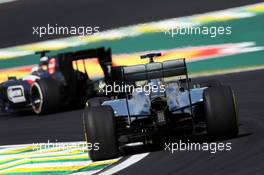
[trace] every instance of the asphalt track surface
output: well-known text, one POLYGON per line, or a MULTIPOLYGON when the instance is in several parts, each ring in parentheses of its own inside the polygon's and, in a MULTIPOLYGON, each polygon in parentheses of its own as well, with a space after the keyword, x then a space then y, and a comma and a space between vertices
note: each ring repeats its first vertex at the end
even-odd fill
MULTIPOLYGON (((217 79, 227 85, 229 85, 234 89, 238 103, 240 131, 237 138, 226 140, 220 142, 232 142, 232 151, 221 151, 213 154, 208 151, 179 151, 172 154, 168 151, 164 150, 165 146, 155 150, 142 160, 135 164, 121 171, 117 174, 124 174, 128 175, 141 174, 193 174, 240 174, 263 174, 264 170, 264 153, 263 149, 264 145, 264 95, 263 91, 264 87, 264 70, 254 71, 209 77, 195 79, 192 81, 204 81, 208 79, 217 79)), ((41 142, 56 141, 60 142, 65 141, 79 141, 84 140, 82 126, 82 110, 65 112, 44 116, 0 116, 0 144, 43 143, 41 142)), ((145 150, 141 148, 140 152, 149 152, 149 147, 145 150)))
POLYGON ((230 0, 186 0, 182 1, 170 0, 102 0, 76 0, 72 1, 60 0, 17 0, 15 2, 0 4, 0 48, 45 40, 64 36, 47 36, 40 38, 36 35, 32 35, 33 31, 32 27, 41 26, 46 26, 47 24, 63 26, 100 26, 100 31, 108 29, 139 23, 159 20, 162 19, 171 18, 218 10, 245 5, 264 1, 262 0, 239 0, 234 1, 230 0))

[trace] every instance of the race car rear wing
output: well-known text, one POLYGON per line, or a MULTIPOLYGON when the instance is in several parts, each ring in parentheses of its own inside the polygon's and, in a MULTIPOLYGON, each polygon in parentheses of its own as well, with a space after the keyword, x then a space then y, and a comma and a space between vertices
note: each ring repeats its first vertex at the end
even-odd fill
POLYGON ((183 75, 187 75, 187 71, 185 59, 183 58, 184 59, 179 59, 171 60, 163 62, 153 62, 143 65, 137 65, 133 66, 123 67, 123 80, 126 82, 132 82, 146 80, 161 78, 177 76, 183 75))
POLYGON ((74 52, 70 52, 59 54, 59 56, 64 55, 70 56, 74 62, 74 60, 93 58, 99 58, 99 59, 107 62, 111 62, 111 49, 106 49, 103 47, 95 49, 93 49, 83 50, 74 52), (109 60, 106 60, 107 59, 109 60))
MULTIPOLYGON (((73 52, 69 52, 60 54, 59 53, 57 57, 61 59, 58 60, 63 60, 67 59, 71 62, 73 61, 89 59, 97 58, 100 65, 104 73, 105 79, 106 80, 110 80, 111 69, 112 65, 112 59, 111 50, 110 48, 106 49, 104 47, 100 47, 102 48, 84 50, 73 52)), ((87 72, 87 70, 84 71, 87 72)), ((70 64, 72 63, 68 63, 70 64)))

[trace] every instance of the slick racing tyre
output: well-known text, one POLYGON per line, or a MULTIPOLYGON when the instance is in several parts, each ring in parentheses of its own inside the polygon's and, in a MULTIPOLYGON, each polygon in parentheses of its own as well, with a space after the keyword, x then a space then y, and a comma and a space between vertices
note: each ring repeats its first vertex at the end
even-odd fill
POLYGON ((104 101, 111 100, 107 97, 96 97, 89 99, 86 104, 86 105, 90 107, 101 106, 101 105, 104 101))
POLYGON ((52 112, 58 109, 60 101, 60 92, 58 84, 55 80, 49 79, 40 79, 33 84, 30 91, 31 93, 32 107, 33 111, 37 114, 44 114, 52 112))
POLYGON ((216 138, 229 137, 233 137, 237 135, 238 133, 238 123, 237 114, 236 103, 235 101, 233 92, 231 88, 227 86, 218 86, 220 87, 215 87, 207 88, 204 92, 203 97, 204 95, 204 106, 205 116, 207 124, 207 132, 210 137, 216 138))
POLYGON ((93 149, 89 150, 89 155, 91 159, 91 160, 96 161, 110 159, 118 157, 118 144, 116 134, 116 127, 113 110, 110 106, 99 106, 95 107, 87 107, 85 108, 84 117, 84 127, 86 140, 88 144, 92 144, 94 146, 93 149), (97 149, 95 146, 96 144, 98 147, 97 149))

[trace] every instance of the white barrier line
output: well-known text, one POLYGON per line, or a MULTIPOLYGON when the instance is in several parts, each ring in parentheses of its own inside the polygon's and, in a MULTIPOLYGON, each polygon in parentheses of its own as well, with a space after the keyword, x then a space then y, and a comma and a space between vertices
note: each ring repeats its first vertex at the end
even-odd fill
POLYGON ((141 160, 149 154, 150 153, 142 153, 144 154, 140 154, 134 155, 130 157, 126 160, 115 166, 114 166, 111 168, 101 173, 98 174, 101 175, 109 175, 113 174, 130 166, 136 163, 141 160))
POLYGON ((100 170, 95 170, 89 171, 79 172, 71 174, 69 175, 92 175, 102 170, 103 169, 98 169, 100 170))

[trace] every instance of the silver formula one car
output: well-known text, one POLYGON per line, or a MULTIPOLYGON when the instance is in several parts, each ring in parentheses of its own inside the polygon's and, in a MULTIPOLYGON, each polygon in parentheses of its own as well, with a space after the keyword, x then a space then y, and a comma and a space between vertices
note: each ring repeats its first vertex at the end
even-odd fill
POLYGON ((220 83, 216 81, 205 85, 195 84, 191 89, 186 66, 185 59, 179 59, 162 62, 153 62, 153 58, 162 55, 159 53, 142 55, 141 58, 150 58, 150 64, 131 66, 122 68, 122 81, 119 81, 119 86, 125 86, 122 90, 125 98, 120 98, 122 95, 117 98, 108 99, 106 98, 98 98, 92 99, 87 102, 84 114, 84 123, 87 141, 92 144, 99 143, 99 150, 92 150, 89 152, 91 160, 100 160, 114 158, 118 156, 120 146, 135 142, 142 142, 149 143, 157 141, 161 137, 168 135, 188 134, 192 135, 206 133, 213 138, 236 136, 238 132, 238 125, 236 107, 233 91, 229 86, 224 86, 220 83))

